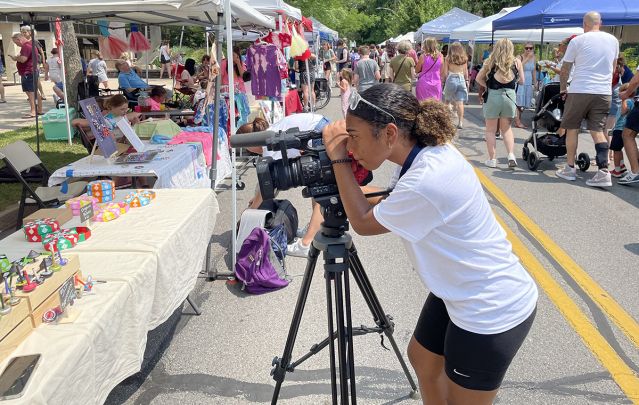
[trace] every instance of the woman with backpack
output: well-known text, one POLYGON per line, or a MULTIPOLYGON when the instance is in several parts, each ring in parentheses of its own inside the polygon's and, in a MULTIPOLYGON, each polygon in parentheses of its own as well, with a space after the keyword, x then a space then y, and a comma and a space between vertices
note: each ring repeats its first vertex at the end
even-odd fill
POLYGON ((476 79, 478 83, 486 89, 484 96, 483 110, 485 121, 485 137, 487 146, 488 158, 485 162, 486 167, 497 168, 496 151, 496 138, 495 134, 498 129, 501 134, 508 153, 508 167, 515 168, 517 164, 514 152, 514 136, 511 125, 517 113, 516 92, 516 85, 524 83, 524 73, 521 59, 515 58, 513 44, 509 39, 503 38, 496 42, 492 52, 484 64, 476 79))
MULTIPOLYGON (((423 402, 429 404, 463 404, 486 405, 492 404, 510 364, 528 334, 535 316, 538 293, 535 283, 514 254, 505 232, 497 221, 473 168, 451 142, 455 131, 448 109, 437 100, 418 101, 411 93, 396 85, 378 84, 361 93, 352 93, 347 118, 328 125, 323 131, 323 137, 345 211, 354 232, 363 236, 392 232, 401 238, 413 266, 429 292, 407 350, 409 359, 417 375, 423 402), (389 196, 367 199, 350 169, 349 150, 367 170, 376 170, 387 160, 398 165, 389 196)), ((392 277, 392 264, 388 263, 387 273, 392 277)), ((401 292, 401 283, 394 289, 401 292)))

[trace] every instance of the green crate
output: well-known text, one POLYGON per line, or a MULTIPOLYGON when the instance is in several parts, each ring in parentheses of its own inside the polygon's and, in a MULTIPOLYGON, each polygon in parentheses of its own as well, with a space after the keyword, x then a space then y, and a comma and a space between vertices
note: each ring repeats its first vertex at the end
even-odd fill
MULTIPOLYGON (((46 140, 68 140, 68 135, 66 117, 66 109, 52 109, 42 116, 42 120, 44 131, 44 136, 46 140)), ((75 108, 69 108, 70 120, 76 119, 77 115, 75 108)), ((76 129, 71 127, 72 135, 73 137, 76 133, 76 129)))

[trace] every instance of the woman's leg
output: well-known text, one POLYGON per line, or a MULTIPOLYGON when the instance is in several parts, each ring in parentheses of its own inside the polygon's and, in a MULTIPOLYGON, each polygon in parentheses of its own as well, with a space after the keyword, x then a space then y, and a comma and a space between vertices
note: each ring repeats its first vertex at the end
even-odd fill
POLYGON ((6 101, 5 96, 5 89, 2 80, 2 75, 0 72, 0 100, 4 102, 6 101))
POLYGON ((473 390, 467 389, 460 386, 449 379, 448 376, 445 375, 447 395, 447 405, 462 405, 466 404, 481 405, 492 405, 498 391, 498 390, 489 391, 473 390))
POLYGON ((513 154, 514 148, 514 136, 511 124, 511 120, 507 118, 501 118, 499 124, 499 128, 502 135, 505 146, 508 154, 513 154))
POLYGON ((303 100, 303 108, 305 109, 309 108, 309 92, 308 85, 306 84, 302 84, 303 100))
POLYGON ((447 405, 447 378, 444 371, 444 357, 430 351, 421 345, 413 335, 410 342, 407 350, 408 358, 416 373, 423 403, 430 405, 447 405))
POLYGON ((496 151, 495 152, 496 146, 496 138, 495 134, 497 129, 498 119, 485 119, 485 138, 487 146, 488 159, 495 159, 496 151))
MULTIPOLYGON (((521 121, 521 114, 523 109, 520 107, 519 106, 516 110, 515 125, 517 128, 526 128, 521 121)), ((503 136, 503 133, 502 134, 503 136)))
POLYGON ((455 102, 458 116, 458 125, 460 128, 463 124, 464 114, 464 101, 457 101, 455 102))

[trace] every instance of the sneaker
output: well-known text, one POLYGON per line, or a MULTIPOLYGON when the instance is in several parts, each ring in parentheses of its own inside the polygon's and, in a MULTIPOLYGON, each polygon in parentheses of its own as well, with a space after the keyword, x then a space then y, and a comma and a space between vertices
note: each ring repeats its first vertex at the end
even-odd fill
POLYGON ((639 173, 633 173, 629 170, 624 177, 618 180, 618 184, 628 185, 631 184, 639 183, 639 173))
POLYGON ((610 172, 611 176, 616 177, 614 178, 619 178, 623 177, 627 170, 624 164, 621 164, 621 165, 618 171, 617 168, 616 168, 611 171, 610 172))
POLYGON ((308 255, 310 249, 310 245, 307 246, 303 245, 302 240, 300 237, 298 240, 293 243, 287 246, 287 255, 290 256, 301 257, 305 258, 309 256, 308 255))
POLYGON ((308 229, 309 225, 308 222, 304 228, 298 228, 296 231, 296 237, 301 238, 305 235, 308 229))
POLYGON ((458 129, 463 129, 463 125, 460 121, 457 126, 458 129))
POLYGON ((513 155, 512 153, 508 155, 508 167, 513 169, 517 167, 517 163, 514 153, 513 155))
POLYGON ((587 186, 600 187, 612 187, 611 175, 608 171, 598 170, 596 174, 590 179, 586 181, 587 186))
POLYGON ((489 159, 484 162, 485 166, 492 168, 496 168, 497 167, 497 163, 496 159, 489 159))
POLYGON ((572 168, 568 165, 566 164, 563 168, 557 171, 556 172, 557 177, 559 177, 563 179, 571 181, 575 181, 576 179, 576 168, 572 167, 572 168))
POLYGON ((498 130, 495 135, 496 139, 503 139, 503 138, 500 132, 498 130))

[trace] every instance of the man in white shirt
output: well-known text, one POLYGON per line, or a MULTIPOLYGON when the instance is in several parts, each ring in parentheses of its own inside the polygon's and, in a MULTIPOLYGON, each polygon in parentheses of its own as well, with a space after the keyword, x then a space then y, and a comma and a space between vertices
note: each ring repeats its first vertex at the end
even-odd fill
POLYGON ((573 39, 566 50, 560 75, 560 84, 562 93, 567 94, 564 114, 561 127, 566 130, 567 164, 555 174, 559 177, 571 181, 576 180, 575 157, 578 141, 578 135, 582 120, 587 120, 587 125, 595 144, 596 160, 599 170, 586 184, 597 187, 612 187, 611 176, 607 169, 609 144, 604 132, 612 96, 612 76, 619 53, 619 43, 615 37, 600 30, 602 22, 600 14, 594 11, 585 14, 583 21, 584 34, 573 39), (572 81, 568 90, 568 79, 573 66, 572 81))

